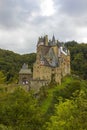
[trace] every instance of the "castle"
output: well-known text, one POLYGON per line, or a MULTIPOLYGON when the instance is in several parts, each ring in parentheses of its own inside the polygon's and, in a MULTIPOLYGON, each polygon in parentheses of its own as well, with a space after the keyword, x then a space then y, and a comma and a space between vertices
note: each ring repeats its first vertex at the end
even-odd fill
POLYGON ((63 43, 60 43, 57 39, 56 41, 54 36, 53 34, 52 40, 48 40, 48 36, 47 35, 43 37, 39 37, 37 45, 37 52, 36 61, 33 66, 33 75, 31 72, 28 68, 28 66, 24 65, 19 73, 19 82, 23 84, 29 84, 30 88, 32 89, 36 89, 35 86, 37 85, 38 89, 38 91, 40 87, 48 84, 51 82, 56 82, 57 84, 61 84, 61 79, 65 76, 69 74, 70 74, 70 54, 69 50, 65 47, 63 43), (24 83, 23 81, 24 78, 24 83))

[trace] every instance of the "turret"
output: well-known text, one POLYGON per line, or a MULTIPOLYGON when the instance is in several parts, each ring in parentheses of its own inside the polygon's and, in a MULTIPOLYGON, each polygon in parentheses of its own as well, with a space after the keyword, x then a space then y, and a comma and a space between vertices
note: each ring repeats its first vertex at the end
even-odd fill
POLYGON ((53 34, 52 41, 52 45, 56 44, 55 43, 55 36, 53 34))
POLYGON ((43 37, 39 37, 38 39, 37 48, 41 45, 44 45, 44 38, 43 37))
POLYGON ((45 45, 48 46, 48 36, 47 34, 44 38, 45 41, 45 45))
POLYGON ((52 41, 54 44, 55 42, 55 36, 53 34, 52 41))

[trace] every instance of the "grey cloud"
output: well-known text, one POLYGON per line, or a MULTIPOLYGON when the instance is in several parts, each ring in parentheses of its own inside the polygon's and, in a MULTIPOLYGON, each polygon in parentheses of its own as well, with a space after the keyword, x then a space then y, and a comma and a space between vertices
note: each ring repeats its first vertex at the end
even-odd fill
MULTIPOLYGON (((70 25, 71 27, 73 22, 74 25, 74 30, 77 30, 75 28, 78 27, 87 27, 87 0, 62 0, 64 1, 59 0, 55 0, 55 4, 57 12, 59 12, 60 15, 59 18, 63 16, 64 16, 65 19, 63 19, 66 24, 66 20, 68 23, 67 27, 69 27, 66 29, 70 28, 70 25)), ((57 13, 56 15, 58 16, 57 13)))
POLYGON ((39 10, 39 6, 38 5, 37 0, 36 1, 36 3, 34 0, 30 1, 32 0, 24 0, 26 1, 22 0, 1 0, 0 3, 1 3, 0 6, 1 4, 0 13, 0 26, 6 27, 9 28, 13 28, 22 26, 27 20, 27 17, 31 16, 32 11, 35 10, 33 11, 39 10))
POLYGON ((86 14, 87 10, 87 0, 62 0, 64 1, 58 0, 59 1, 55 0, 56 4, 56 5, 60 5, 60 11, 64 13, 67 13, 69 15, 78 17, 78 14, 80 17, 83 13, 86 14))
POLYGON ((42 0, 0 0, 0 47, 7 49, 12 50, 16 52, 23 53, 27 53, 32 52, 36 50, 36 46, 38 37, 42 35, 47 34, 49 35, 49 40, 52 36, 53 34, 53 32, 57 39, 61 40, 59 41, 74 40, 82 40, 86 39, 87 31, 86 32, 87 26, 87 11, 86 7, 87 3, 86 0, 54 0, 54 6, 55 10, 56 10, 54 14, 50 16, 44 16, 41 14, 40 7, 40 3, 38 3, 42 0))

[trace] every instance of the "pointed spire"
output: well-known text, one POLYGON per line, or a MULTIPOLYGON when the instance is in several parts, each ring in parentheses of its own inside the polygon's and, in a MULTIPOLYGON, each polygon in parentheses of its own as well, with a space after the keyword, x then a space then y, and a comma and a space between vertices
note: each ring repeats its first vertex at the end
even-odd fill
POLYGON ((55 37, 53 33, 52 42, 55 42, 55 37))

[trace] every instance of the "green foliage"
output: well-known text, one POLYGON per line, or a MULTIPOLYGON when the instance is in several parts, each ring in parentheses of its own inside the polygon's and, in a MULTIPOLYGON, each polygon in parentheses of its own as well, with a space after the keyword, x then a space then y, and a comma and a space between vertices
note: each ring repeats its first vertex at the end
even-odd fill
POLYGON ((41 124, 41 119, 42 121, 41 116, 40 109, 37 104, 37 100, 32 96, 33 95, 29 93, 24 91, 23 89, 19 88, 14 91, 14 92, 1 97, 0 100, 0 123, 7 127, 12 127, 13 130, 40 130, 41 124))
POLYGON ((0 71, 0 84, 6 83, 5 82, 6 78, 4 74, 2 74, 4 73, 0 71))
POLYGON ((32 54, 27 54, 21 55, 21 57, 22 61, 23 59, 22 64, 24 63, 28 63, 30 69, 31 68, 33 71, 33 63, 35 62, 36 58, 36 54, 34 53, 30 53, 32 54))
POLYGON ((17 84, 18 80, 18 73, 24 63, 28 63, 30 68, 32 69, 33 67, 33 63, 34 63, 36 58, 36 54, 34 53, 21 55, 13 52, 12 51, 4 50, 0 49, 0 69, 4 74, 6 77, 6 82, 8 83, 12 82, 16 82, 17 84))
POLYGON ((70 41, 72 42, 68 42, 64 44, 69 48, 71 56, 71 66, 72 72, 80 76, 81 78, 86 79, 87 79, 87 44, 78 44, 78 43, 74 41, 70 41))
POLYGON ((85 84, 83 80, 79 81, 81 80, 76 77, 70 76, 72 77, 68 76, 70 77, 65 77, 62 82, 62 85, 58 86, 59 89, 56 89, 56 91, 54 91, 53 95, 53 99, 52 104, 55 104, 59 102, 60 97, 63 97, 61 98, 65 101, 67 99, 71 99, 73 97, 73 93, 78 90, 78 92, 81 92, 79 91, 87 86, 86 83, 85 84))
POLYGON ((58 91, 57 90, 55 95, 59 96, 57 97, 61 96, 65 99, 69 99, 73 94, 76 90, 80 90, 81 88, 81 84, 79 80, 75 80, 77 81, 72 81, 71 83, 64 85, 66 86, 58 91))
MULTIPOLYGON (((74 75, 70 77, 65 77, 62 82, 62 85, 59 85, 55 87, 54 88, 51 82, 50 86, 50 90, 48 87, 42 87, 40 92, 39 94, 39 98, 35 99, 32 93, 30 92, 26 92, 20 88, 17 88, 14 92, 14 88, 11 93, 7 93, 7 88, 2 85, 0 85, 0 129, 3 130, 86 130, 87 126, 87 81, 82 80, 76 75, 78 75, 84 79, 87 79, 87 44, 78 44, 77 42, 73 41, 71 42, 67 42, 66 45, 70 50, 71 56, 71 65, 72 73, 74 73, 74 75)), ((33 54, 20 55, 7 50, 1 50, 0 48, 0 84, 14 82, 12 81, 17 82, 18 78, 18 73, 20 69, 24 62, 29 64, 29 66, 32 70, 33 66, 34 61, 35 63, 36 54, 32 53, 33 54)))
POLYGON ((24 91, 21 87, 19 87, 9 93, 8 91, 0 91, 0 128, 3 130, 86 130, 87 126, 87 82, 75 76, 70 76, 64 78, 61 85, 54 86, 49 87, 43 86, 39 94, 35 98, 35 96, 32 92, 28 92, 24 91))
POLYGON ((10 127, 5 126, 2 124, 0 124, 0 130, 14 130, 10 127))
POLYGON ((53 129, 58 130, 78 130, 76 129, 81 130, 86 130, 87 126, 87 100, 86 101, 87 97, 87 91, 84 91, 82 89, 78 95, 78 91, 77 90, 74 94, 75 98, 72 98, 72 100, 68 99, 64 101, 63 102, 62 98, 60 98, 59 103, 55 105, 55 111, 54 116, 53 114, 50 118, 50 121, 46 123, 46 129, 49 130, 55 130, 53 129))
POLYGON ((80 78, 73 76, 65 77, 63 80, 62 85, 58 86, 57 86, 53 88, 48 89, 48 95, 44 101, 44 106, 42 105, 43 106, 42 109, 45 108, 45 122, 43 128, 43 130, 45 129, 48 130, 78 130, 87 130, 85 129, 87 126, 86 127, 87 109, 87 85, 86 81, 80 79, 80 78))
POLYGON ((50 122, 46 123, 47 127, 46 126, 46 130, 86 130, 87 126, 87 99, 86 101, 87 96, 87 92, 83 91, 80 91, 79 95, 73 100, 66 100, 64 103, 61 99, 59 103, 59 105, 58 103, 55 107, 55 113, 52 117, 51 115, 50 122))

